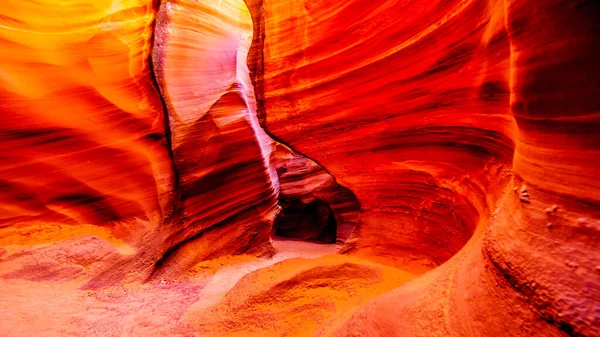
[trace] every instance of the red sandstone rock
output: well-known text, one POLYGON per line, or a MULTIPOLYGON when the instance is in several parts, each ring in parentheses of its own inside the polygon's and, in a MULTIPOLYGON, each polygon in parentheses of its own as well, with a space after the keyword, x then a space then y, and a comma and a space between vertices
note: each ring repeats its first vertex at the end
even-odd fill
POLYGON ((466 243, 479 223, 485 222, 494 207, 495 197, 511 163, 516 127, 509 110, 510 51, 504 24, 502 7, 484 1, 462 2, 392 2, 350 1, 332 10, 329 3, 297 1, 282 3, 264 0, 261 7, 263 24, 257 26, 255 36, 264 36, 263 55, 251 59, 260 61, 256 67, 257 97, 264 99, 262 116, 266 129, 294 149, 318 161, 342 184, 354 192, 362 205, 361 229, 353 246, 347 248, 356 254, 388 259, 388 263, 427 270, 447 260, 466 243))
POLYGON ((370 1, 247 0, 250 13, 240 0, 113 1, 10 1, 0 4, 0 94, 5 111, 0 118, 0 310, 2 336, 56 335, 81 336, 448 336, 599 336, 600 241, 600 122, 598 5, 591 1, 528 0, 370 1), (289 236, 324 241, 332 240, 331 220, 336 219, 335 237, 347 255, 333 253, 338 247, 270 240, 277 209, 277 197, 283 209, 276 226, 289 236))
POLYGON ((177 173, 179 198, 176 213, 169 222, 170 232, 167 241, 171 247, 161 262, 161 269, 173 269, 176 276, 199 262, 227 254, 246 253, 269 254, 272 249, 269 242, 272 223, 277 211, 275 188, 277 181, 270 171, 270 153, 271 141, 259 126, 256 118, 254 93, 245 63, 252 36, 252 21, 244 4, 237 1, 227 1, 198 3, 193 1, 163 1, 157 18, 153 61, 158 83, 167 108, 174 166, 177 173))
POLYGON ((274 223, 274 232, 280 236, 312 241, 344 244, 354 231, 357 225, 358 213, 360 206, 352 192, 337 183, 334 178, 315 162, 291 151, 288 147, 281 144, 277 144, 271 160, 278 174, 280 187, 279 196, 279 205, 283 208, 274 223))
MULTIPOLYGON (((3 2, 0 6, 2 21, 0 29, 1 63, 0 93, 3 110, 0 119, 0 223, 4 226, 35 221, 116 226, 135 217, 157 222, 171 211, 174 177, 165 141, 163 113, 159 96, 153 84, 148 58, 150 54, 154 9, 150 0, 137 0, 111 6, 113 1, 80 2, 78 6, 48 1, 3 2)), ((120 232, 122 236, 131 238, 131 233, 120 232)))
POLYGON ((600 191, 594 177, 598 175, 599 161, 598 85, 593 79, 600 75, 598 40, 598 5, 583 1, 564 2, 502 1, 399 2, 350 1, 333 8, 326 2, 289 1, 285 4, 267 0, 250 7, 263 14, 257 29, 261 48, 255 49, 255 79, 264 110, 260 114, 267 130, 295 149, 320 162, 335 178, 355 192, 362 206, 361 227, 353 253, 375 258, 392 255, 404 267, 419 263, 429 268, 457 255, 432 272, 370 303, 337 329, 334 336, 443 336, 598 335, 599 275, 593 270, 598 261, 598 231, 576 218, 598 219, 600 191), (556 204, 561 211, 552 215, 552 231, 548 231, 545 209, 556 204), (515 174, 501 199, 500 193, 513 165, 515 174))

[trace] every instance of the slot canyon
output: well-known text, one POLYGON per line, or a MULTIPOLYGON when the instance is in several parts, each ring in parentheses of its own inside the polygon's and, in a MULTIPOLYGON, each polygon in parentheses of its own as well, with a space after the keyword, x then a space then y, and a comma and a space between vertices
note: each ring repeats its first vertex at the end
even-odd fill
POLYGON ((349 337, 600 336, 600 2, 592 0, 286 0, 2 0, 0 10, 0 337, 60 336, 227 337, 349 337))

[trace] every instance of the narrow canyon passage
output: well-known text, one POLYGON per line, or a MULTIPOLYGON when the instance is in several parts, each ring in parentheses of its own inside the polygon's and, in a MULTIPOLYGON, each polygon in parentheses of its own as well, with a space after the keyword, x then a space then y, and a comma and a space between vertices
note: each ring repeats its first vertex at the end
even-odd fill
POLYGON ((600 184, 600 83, 600 5, 586 0, 430 0, 350 0, 340 3, 322 0, 7 0, 0 5, 0 217, 0 336, 200 336, 204 337, 491 336, 600 336, 600 184))

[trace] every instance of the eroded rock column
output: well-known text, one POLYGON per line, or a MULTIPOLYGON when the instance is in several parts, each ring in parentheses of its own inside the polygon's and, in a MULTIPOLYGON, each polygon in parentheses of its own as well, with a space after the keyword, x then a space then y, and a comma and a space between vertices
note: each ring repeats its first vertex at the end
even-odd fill
POLYGON ((321 164, 343 185, 355 193, 362 207, 359 230, 346 248, 354 254, 375 257, 390 264, 421 270, 433 268, 450 258, 468 241, 477 225, 488 219, 512 161, 516 127, 509 108, 510 52, 503 17, 492 13, 504 8, 496 2, 478 1, 425 2, 419 1, 349 1, 332 7, 330 3, 298 0, 286 1, 247 1, 254 14, 256 47, 250 60, 259 99, 259 115, 266 129, 294 149, 321 164))
POLYGON ((153 59, 157 79, 167 107, 174 163, 179 179, 177 213, 171 221, 172 228, 168 241, 172 247, 161 263, 161 269, 184 270, 199 261, 225 254, 246 253, 269 254, 272 249, 269 242, 271 226, 278 209, 276 201, 277 177, 270 169, 269 161, 271 142, 256 122, 254 93, 248 74, 246 59, 252 38, 252 22, 245 4, 240 0, 206 2, 186 1, 163 1, 157 18, 153 59))

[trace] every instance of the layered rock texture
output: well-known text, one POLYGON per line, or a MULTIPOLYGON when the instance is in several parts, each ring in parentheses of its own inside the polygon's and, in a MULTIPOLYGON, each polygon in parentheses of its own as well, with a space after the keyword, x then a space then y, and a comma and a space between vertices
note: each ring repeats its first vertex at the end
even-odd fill
POLYGON ((342 3, 320 0, 72 0, 8 0, 0 4, 0 202, 0 336, 600 336, 600 101, 600 4, 582 0, 509 0, 389 1, 351 0, 342 3))
POLYGON ((293 148, 318 161, 357 196, 362 205, 361 226, 350 254, 388 259, 391 264, 409 268, 420 265, 429 268, 453 258, 433 272, 368 304, 334 332, 336 336, 528 335, 599 335, 598 206, 600 185, 594 182, 599 166, 598 73, 598 5, 587 1, 444 1, 390 1, 386 2, 350 1, 333 8, 326 2, 266 1, 254 4, 262 15, 255 35, 260 36, 255 79, 263 103, 262 122, 266 128, 293 148))
POLYGON ((456 253, 468 240, 479 223, 486 221, 494 206, 495 196, 511 164, 517 128, 510 111, 510 52, 504 17, 504 8, 487 2, 389 2, 385 4, 363 1, 348 2, 336 9, 334 16, 326 2, 308 4, 303 1, 282 2, 265 0, 262 5, 264 22, 255 35, 263 37, 262 73, 256 75, 257 81, 261 81, 259 97, 263 99, 263 123, 270 132, 307 156, 317 160, 358 197, 363 209, 359 239, 352 249, 356 254, 386 257, 393 263, 429 268, 440 264, 456 253))
POLYGON ((164 120, 160 96, 154 85, 148 61, 152 42, 154 11, 151 1, 139 0, 113 6, 113 1, 78 1, 70 6, 52 1, 8 1, 1 4, 2 24, 0 31, 2 66, 1 88, 3 111, 0 124, 2 141, 1 181, 3 190, 0 219, 5 224, 41 220, 67 224, 86 223, 102 226, 108 223, 143 218, 156 222, 169 212, 174 181, 174 175, 165 138, 164 120))
POLYGON ((333 177, 314 161, 294 152, 284 145, 277 144, 271 158, 279 178, 280 187, 279 198, 279 203, 282 208, 274 224, 274 233, 279 236, 319 242, 345 244, 357 227, 360 204, 352 192, 343 186, 339 185, 333 177))
POLYGON ((174 231, 169 240, 178 246, 165 257, 164 263, 178 265, 184 271, 198 262, 224 254, 248 252, 267 254, 272 250, 269 243, 271 225, 278 210, 274 184, 278 178, 271 174, 269 161, 271 140, 258 125, 255 112, 256 103, 245 60, 252 40, 252 20, 243 2, 229 0, 208 2, 186 1, 162 1, 156 22, 155 43, 152 57, 159 87, 164 98, 168 119, 174 167, 178 177, 177 213, 172 220, 174 231))

